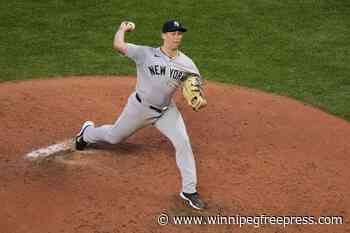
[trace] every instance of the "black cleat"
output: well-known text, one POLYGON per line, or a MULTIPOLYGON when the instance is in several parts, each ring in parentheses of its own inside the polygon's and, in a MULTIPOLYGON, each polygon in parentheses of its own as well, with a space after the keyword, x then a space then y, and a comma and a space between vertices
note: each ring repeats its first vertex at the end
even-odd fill
POLYGON ((86 121, 83 125, 80 131, 76 136, 74 142, 76 151, 77 150, 84 150, 88 143, 83 140, 83 135, 85 130, 90 126, 94 126, 94 123, 91 121, 86 121))
POLYGON ((188 202, 191 207, 195 209, 200 210, 204 209, 206 207, 205 203, 201 200, 198 193, 197 192, 193 193, 187 193, 181 192, 180 195, 180 197, 188 202))

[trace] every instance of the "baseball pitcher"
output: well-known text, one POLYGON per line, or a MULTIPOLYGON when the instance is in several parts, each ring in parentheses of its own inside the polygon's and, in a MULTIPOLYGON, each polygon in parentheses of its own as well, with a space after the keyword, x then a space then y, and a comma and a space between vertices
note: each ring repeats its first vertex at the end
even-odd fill
POLYGON ((113 125, 103 125, 99 127, 95 127, 94 123, 90 121, 85 122, 80 131, 76 136, 74 141, 76 150, 83 150, 90 144, 102 142, 106 142, 112 144, 117 144, 130 136, 139 129, 148 125, 153 125, 171 141, 176 151, 176 162, 180 172, 182 180, 182 189, 180 193, 180 197, 187 201, 192 208, 201 209, 205 208, 205 204, 200 198, 196 189, 197 181, 196 166, 190 142, 183 119, 172 98, 178 87, 181 87, 185 99, 194 111, 198 111, 207 104, 203 94, 202 83, 202 78, 196 66, 191 59, 179 50, 184 33, 188 30, 177 21, 171 20, 164 23, 161 36, 163 41, 162 45, 157 48, 132 44, 125 41, 124 37, 126 32, 132 32, 135 28, 135 24, 131 22, 122 22, 118 30, 115 35, 113 44, 115 49, 131 59, 136 63, 137 71, 137 82, 135 90, 129 97, 127 103, 119 117, 113 125))

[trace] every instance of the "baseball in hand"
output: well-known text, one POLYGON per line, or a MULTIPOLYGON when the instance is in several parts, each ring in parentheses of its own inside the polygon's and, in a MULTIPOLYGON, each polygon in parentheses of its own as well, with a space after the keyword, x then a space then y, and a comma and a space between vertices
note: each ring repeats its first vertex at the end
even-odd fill
POLYGON ((131 22, 126 22, 127 28, 128 28, 127 31, 130 31, 128 32, 135 30, 135 26, 136 28, 135 23, 131 22))

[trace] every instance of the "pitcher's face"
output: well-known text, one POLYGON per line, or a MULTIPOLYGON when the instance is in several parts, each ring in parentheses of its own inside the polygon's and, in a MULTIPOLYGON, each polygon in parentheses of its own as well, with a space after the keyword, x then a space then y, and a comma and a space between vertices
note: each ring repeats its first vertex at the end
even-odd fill
POLYGON ((181 45, 182 40, 183 36, 183 32, 177 31, 173 32, 162 33, 163 45, 172 50, 178 49, 181 45))

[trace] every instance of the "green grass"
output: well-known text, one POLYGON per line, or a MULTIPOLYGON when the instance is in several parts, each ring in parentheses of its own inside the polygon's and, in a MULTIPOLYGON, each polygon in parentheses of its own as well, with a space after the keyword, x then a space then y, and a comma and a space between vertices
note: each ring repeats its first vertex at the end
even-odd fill
POLYGON ((176 18, 183 22, 189 29, 184 38, 183 51, 191 56, 206 79, 242 85, 289 96, 313 105, 344 118, 350 121, 350 0, 274 0, 166 1, 129 1, 95 0, 75 1, 62 0, 10 1, 0 0, 0 80, 14 80, 63 75, 114 74, 135 74, 134 64, 126 58, 116 54, 112 49, 112 40, 119 23, 126 19, 136 22, 137 30, 127 35, 128 40, 135 43, 156 46, 160 43, 160 28, 163 21, 169 18, 176 18))

